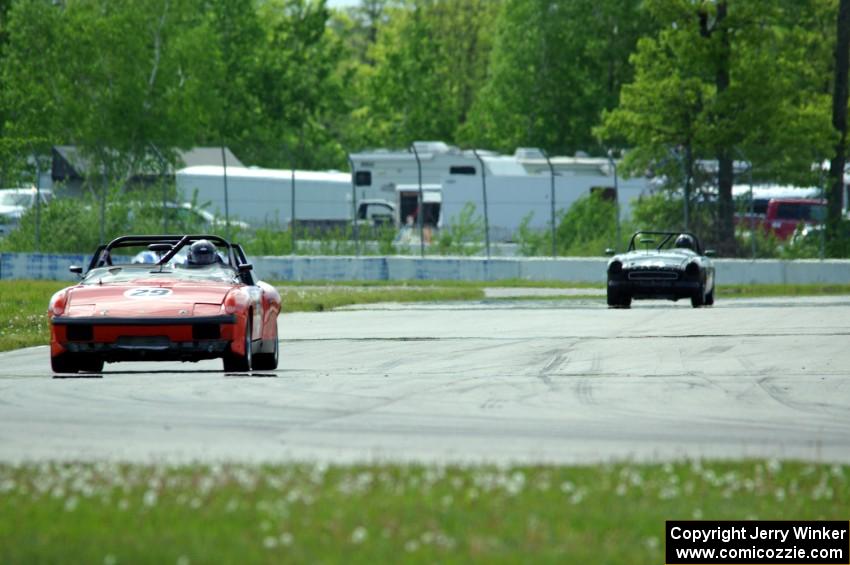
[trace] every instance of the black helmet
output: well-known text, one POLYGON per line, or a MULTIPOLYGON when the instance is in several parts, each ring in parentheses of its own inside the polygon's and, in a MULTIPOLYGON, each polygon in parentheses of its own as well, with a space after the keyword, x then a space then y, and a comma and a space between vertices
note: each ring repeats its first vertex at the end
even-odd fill
POLYGON ((675 248, 685 248, 695 250, 695 243, 693 237, 687 234, 682 234, 677 237, 675 244, 675 248))
POLYGON ((215 246, 207 240, 203 239, 195 242, 190 246, 187 261, 188 265, 209 265, 217 262, 218 258, 215 246))

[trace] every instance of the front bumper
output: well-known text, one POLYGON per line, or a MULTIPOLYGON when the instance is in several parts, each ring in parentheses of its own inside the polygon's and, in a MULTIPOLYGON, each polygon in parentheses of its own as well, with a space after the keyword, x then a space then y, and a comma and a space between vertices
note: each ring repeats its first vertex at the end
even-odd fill
POLYGON ((177 360, 191 361, 221 357, 234 339, 237 316, 230 314, 217 316, 116 318, 98 317, 53 317, 51 331, 52 335, 51 346, 54 355, 64 351, 92 354, 107 361, 125 361, 154 360, 158 361, 177 360))
POLYGON ((654 298, 676 300, 683 298, 689 298, 700 292, 701 284, 699 280, 686 279, 674 280, 644 280, 608 279, 608 290, 621 295, 626 295, 636 299, 650 299, 654 298))

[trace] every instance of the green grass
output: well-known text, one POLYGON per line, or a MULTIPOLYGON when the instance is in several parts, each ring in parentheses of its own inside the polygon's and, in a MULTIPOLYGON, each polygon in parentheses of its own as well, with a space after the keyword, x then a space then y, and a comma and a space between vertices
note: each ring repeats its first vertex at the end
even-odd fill
POLYGON ((829 295, 850 295, 850 284, 788 284, 772 285, 764 284, 742 285, 728 285, 718 284, 717 291, 718 297, 759 297, 782 296, 806 296, 829 295))
POLYGON ((748 461, 744 462, 690 462, 660 465, 612 464, 578 467, 405 466, 389 465, 330 467, 308 464, 269 466, 129 466, 106 463, 0 466, 0 562, 7 563, 315 563, 496 563, 663 563, 665 519, 846 520, 850 499, 850 466, 748 461))
MULTIPOLYGON (((371 281, 339 282, 307 281, 274 283, 281 291, 285 312, 308 311, 324 311, 346 305, 385 302, 418 302, 480 300, 484 297, 483 289, 487 287, 538 288, 604 288, 603 284, 554 281, 528 281, 513 279, 494 281, 371 281)), ((69 283, 53 281, 8 281, 0 281, 0 352, 23 347, 48 344, 49 336, 46 309, 50 296, 69 283)), ((850 295, 850 284, 816 284, 812 285, 718 285, 718 298, 782 296, 850 295)), ((530 297, 536 300, 561 300, 566 299, 605 300, 597 296, 579 295, 567 297, 530 297)))
POLYGON ((284 312, 323 311, 347 305, 386 302, 434 302, 483 299, 485 293, 481 289, 470 287, 438 287, 434 286, 422 287, 369 287, 351 286, 347 287, 333 286, 323 288, 296 286, 281 286, 280 290, 284 312))
POLYGON ((0 352, 29 346, 47 344, 49 340, 49 327, 47 317, 48 302, 53 293, 67 286, 68 282, 19 280, 9 281, 0 281, 0 352))

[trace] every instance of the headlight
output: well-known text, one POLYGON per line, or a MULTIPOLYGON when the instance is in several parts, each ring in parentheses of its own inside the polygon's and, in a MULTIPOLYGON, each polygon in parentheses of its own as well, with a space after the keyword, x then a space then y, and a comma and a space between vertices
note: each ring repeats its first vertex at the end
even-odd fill
POLYGON ((700 273, 700 269, 698 264, 691 262, 686 267, 685 271, 685 275, 689 278, 698 278, 700 273))
POLYGON ((232 291, 228 293, 223 302, 222 307, 225 313, 232 314, 237 312, 242 307, 246 306, 246 299, 242 292, 232 291))
POLYGON ((57 316, 62 315, 65 311, 67 300, 67 294, 66 290, 60 290, 51 297, 48 310, 52 315, 57 316))
POLYGON ((622 272, 622 263, 619 261, 612 261, 608 267, 608 271, 609 275, 614 276, 619 276, 622 272))

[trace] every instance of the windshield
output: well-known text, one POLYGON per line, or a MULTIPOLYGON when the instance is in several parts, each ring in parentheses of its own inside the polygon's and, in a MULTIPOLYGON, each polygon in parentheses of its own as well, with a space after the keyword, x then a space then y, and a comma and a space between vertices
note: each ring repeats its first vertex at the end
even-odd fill
POLYGON ((824 222, 826 215, 826 207, 820 204, 800 203, 780 203, 777 210, 777 218, 789 220, 811 220, 819 222, 824 222))
POLYGON ((0 192, 0 205, 7 206, 12 206, 27 207, 31 205, 34 196, 30 193, 22 192, 7 191, 5 192, 0 192))
POLYGON ((160 269, 151 265, 124 265, 94 268, 87 273, 81 284, 86 285, 130 282, 142 278, 156 279, 160 278, 183 281, 208 282, 235 284, 239 282, 236 271, 227 265, 217 264, 187 267, 177 263, 172 263, 160 269))

